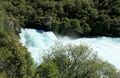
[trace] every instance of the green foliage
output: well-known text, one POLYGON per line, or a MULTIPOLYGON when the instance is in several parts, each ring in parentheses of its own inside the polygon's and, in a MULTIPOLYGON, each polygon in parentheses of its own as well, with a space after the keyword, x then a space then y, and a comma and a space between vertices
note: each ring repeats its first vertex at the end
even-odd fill
POLYGON ((103 77, 102 78, 106 77, 111 78, 116 78, 116 71, 115 67, 108 63, 104 61, 103 61, 99 58, 98 57, 90 48, 85 45, 81 45, 77 46, 69 45, 64 46, 62 45, 57 45, 57 46, 53 48, 51 54, 48 55, 44 57, 44 61, 37 69, 40 71, 36 73, 40 75, 37 77, 52 78, 99 78, 103 77), (50 76, 52 77, 48 76, 52 74, 56 74, 54 77, 50 76), (43 70, 44 68, 44 72, 43 70))
POLYGON ((58 69, 55 63, 51 62, 47 62, 49 63, 43 63, 38 67, 37 68, 35 76, 39 78, 39 77, 44 78, 57 78, 58 76, 58 72, 59 74, 58 69))
POLYGON ((43 28, 48 29, 46 25, 49 23, 51 30, 58 34, 70 36, 74 37, 85 36, 103 35, 108 36, 119 36, 120 34, 120 0, 0 0, 0 78, 31 78, 35 76, 37 78, 41 77, 50 78, 99 78, 104 77, 115 78, 119 78, 120 74, 120 72, 116 72, 116 69, 110 64, 106 62, 99 59, 96 54, 92 53, 92 50, 87 47, 83 45, 77 46, 58 46, 52 50, 52 54, 47 56, 44 58, 44 62, 37 67, 36 70, 33 66, 33 61, 30 55, 27 51, 26 48, 22 47, 18 40, 20 39, 16 36, 20 32, 20 28, 22 27, 43 28), (52 17, 52 20, 50 20, 46 23, 43 23, 47 17, 52 17))
MULTIPOLYGON (((34 70, 33 67, 33 61, 29 53, 28 53, 26 48, 22 47, 19 41, 17 40, 19 40, 18 35, 17 37, 14 31, 16 31, 18 26, 16 20, 11 15, 11 17, 7 15, 9 13, 7 12, 6 12, 4 8, 3 9, 1 5, 0 6, 0 78, 31 78, 33 75, 34 70)), ((5 7, 8 8, 7 6, 5 7)), ((10 11, 9 8, 8 10, 10 11)), ((7 5, 7 3, 5 4, 7 5)))
POLYGON ((95 27, 94 32, 96 33, 103 34, 107 34, 105 33, 109 32, 110 28, 111 18, 107 15, 103 14, 105 15, 102 14, 100 15, 99 16, 96 23, 95 22, 95 26, 94 29, 95 27))
POLYGON ((24 47, 22 47, 16 39, 19 39, 14 36, 13 37, 12 39, 9 35, 8 38, 4 38, 4 41, 3 38, 1 42, 3 43, 0 43, 0 68, 1 72, 3 72, 7 74, 7 77, 12 78, 27 78, 32 77, 33 72, 31 71, 33 71, 33 67, 31 66, 33 66, 33 62, 30 55, 24 47))
POLYGON ((0 38, 8 36, 7 35, 7 33, 5 29, 5 23, 6 19, 3 17, 5 16, 4 13, 6 12, 1 13, 3 12, 0 12, 0 38))
POLYGON ((53 21, 52 26, 52 30, 57 33, 60 34, 74 37, 79 37, 80 35, 84 35, 84 36, 89 34, 89 33, 91 30, 90 25, 89 27, 89 23, 88 25, 87 23, 83 21, 79 21, 78 19, 71 19, 71 20, 67 18, 66 18, 61 21, 63 22, 56 21, 58 20, 53 21))
POLYGON ((113 1, 113 0, 73 0, 34 0, 35 1, 27 0, 19 0, 15 1, 11 0, 1 0, 1 5, 4 9, 5 10, 7 15, 11 17, 11 16, 15 18, 18 22, 19 20, 19 26, 25 27, 36 28, 42 28, 47 30, 48 28, 48 26, 44 26, 47 25, 48 25, 41 22, 45 18, 50 16, 52 17, 52 21, 49 21, 52 23, 48 24, 53 27, 49 27, 53 29, 51 29, 51 30, 58 34, 64 35, 75 36, 92 36, 96 35, 115 36, 119 36, 120 34, 120 26, 119 21, 115 21, 118 20, 119 20, 120 14, 120 1, 118 0, 113 1), (76 24, 72 25, 70 22, 72 21, 70 20, 74 20, 74 23, 78 23, 78 21, 80 25, 76 24), (73 29, 71 29, 72 27, 73 29), (67 26, 68 25, 70 26, 67 26), (73 27, 74 25, 74 28, 73 27), (69 33, 70 32, 72 33, 69 33))

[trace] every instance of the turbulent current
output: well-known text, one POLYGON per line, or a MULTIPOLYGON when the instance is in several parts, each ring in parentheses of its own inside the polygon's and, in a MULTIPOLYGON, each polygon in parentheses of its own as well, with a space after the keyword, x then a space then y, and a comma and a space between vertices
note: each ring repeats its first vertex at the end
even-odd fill
POLYGON ((23 45, 27 47, 29 52, 30 52, 32 57, 33 57, 34 61, 39 64, 42 60, 41 60, 43 55, 47 54, 48 52, 45 50, 50 49, 51 45, 52 47, 56 41, 60 42, 64 44, 72 43, 73 44, 77 45, 81 44, 85 44, 92 48, 93 48, 93 50, 97 52, 98 56, 102 59, 107 61, 116 66, 116 68, 119 68, 120 70, 120 38, 103 37, 91 38, 85 38, 71 39, 68 37, 56 37, 53 32, 45 32, 40 30, 30 29, 21 29, 20 37, 21 37, 20 41, 23 45))
POLYGON ((43 55, 44 55, 48 52, 44 50, 46 50, 50 48, 54 43, 57 39, 53 32, 44 32, 40 30, 30 29, 21 29, 20 38, 21 36, 20 42, 24 45, 22 46, 26 46, 27 47, 29 52, 30 52, 32 57, 33 57, 34 60, 37 64, 41 62, 43 60, 41 60, 43 55))

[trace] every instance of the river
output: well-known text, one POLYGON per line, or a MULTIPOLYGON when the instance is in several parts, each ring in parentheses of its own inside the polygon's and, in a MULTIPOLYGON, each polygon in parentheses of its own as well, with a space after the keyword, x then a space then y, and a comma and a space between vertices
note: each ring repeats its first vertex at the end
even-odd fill
POLYGON ((75 39, 67 37, 61 37, 57 36, 57 38, 53 32, 45 32, 41 30, 29 29, 21 29, 20 38, 21 38, 20 41, 23 45, 23 46, 27 46, 25 47, 29 49, 28 50, 31 54, 32 57, 36 63, 36 64, 40 64, 38 63, 42 62, 42 56, 45 56, 43 55, 50 53, 47 50, 51 48, 51 46, 54 46, 55 42, 59 42, 65 44, 70 44, 70 43, 75 45, 84 44, 88 45, 89 47, 93 49, 94 52, 97 52, 98 56, 102 59, 109 62, 115 66, 116 66, 116 68, 120 69, 120 38, 103 37, 89 38, 81 38, 75 39))

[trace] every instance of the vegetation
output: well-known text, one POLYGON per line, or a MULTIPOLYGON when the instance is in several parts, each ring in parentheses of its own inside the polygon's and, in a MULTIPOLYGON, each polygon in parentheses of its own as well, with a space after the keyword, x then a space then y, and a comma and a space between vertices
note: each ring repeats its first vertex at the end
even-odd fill
POLYGON ((52 49, 52 50, 51 54, 44 57, 44 61, 38 68, 37 66, 36 72, 37 70, 35 77, 40 78, 119 78, 119 75, 117 75, 117 71, 114 66, 110 64, 107 62, 103 61, 99 58, 98 57, 91 49, 84 45, 75 46, 71 45, 63 46, 64 45, 59 45, 52 49))
POLYGON ((86 46, 85 45, 75 46, 70 45, 64 46, 57 46, 53 49, 51 54, 50 55, 46 55, 43 59, 43 61, 40 65, 35 67, 32 59, 31 56, 25 47, 21 46, 18 35, 19 32, 21 27, 37 28, 48 29, 48 27, 50 27, 52 31, 53 31, 58 34, 72 36, 72 37, 87 36, 99 36, 103 35, 108 36, 120 36, 120 0, 0 0, 0 78, 102 78, 119 78, 120 76, 120 72, 117 72, 117 71, 114 66, 110 64, 107 62, 101 60, 97 55, 93 53, 93 51, 86 46))
POLYGON ((34 68, 33 61, 29 53, 26 48, 22 47, 18 40, 19 40, 18 36, 16 36, 16 35, 15 31, 16 32, 14 28, 14 26, 17 26, 15 25, 9 25, 10 23, 9 21, 8 23, 9 17, 7 17, 6 12, 5 13, 4 9, 0 8, 0 78, 28 78, 32 77, 33 73, 34 73, 34 69, 32 68, 34 68), (10 26, 12 27, 9 27, 10 26))
POLYGON ((118 0, 95 0, 33 0, 35 1, 29 0, 16 0, 18 1, 10 0, 0 0, 1 1, 0 5, 3 7, 6 12, 6 14, 11 18, 13 18, 20 23, 18 23, 18 26, 33 28, 41 28, 45 30, 47 30, 49 25, 51 29, 51 30, 58 34, 64 35, 75 36, 77 37, 82 36, 103 36, 101 35, 110 36, 119 36, 120 34, 120 22, 119 24, 120 18, 120 1, 118 0), (50 16, 52 20, 49 20, 49 18, 50 16), (47 17, 48 19, 46 19, 47 17))

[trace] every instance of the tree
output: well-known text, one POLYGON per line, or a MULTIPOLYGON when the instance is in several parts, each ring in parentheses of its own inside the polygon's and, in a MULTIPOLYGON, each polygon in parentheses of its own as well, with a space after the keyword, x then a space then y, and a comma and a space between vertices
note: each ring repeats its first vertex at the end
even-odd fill
POLYGON ((104 14, 100 14, 102 15, 99 15, 97 20, 96 21, 95 26, 93 28, 93 32, 96 34, 104 35, 108 33, 109 33, 109 32, 111 25, 111 19, 108 15, 104 14))
POLYGON ((73 45, 67 45, 65 46, 61 45, 57 45, 57 46, 53 48, 51 54, 47 55, 43 58, 44 62, 39 66, 39 71, 40 71, 42 72, 38 72, 39 76, 40 78, 44 73, 45 75, 45 77, 43 78, 54 78, 49 76, 50 74, 54 74, 54 73, 56 70, 56 75, 55 78, 105 78, 109 77, 107 78, 115 78, 116 76, 116 70, 114 66, 109 63, 104 61, 99 58, 98 57, 92 50, 93 49, 91 49, 85 45, 81 45, 77 46, 73 45), (55 71, 48 71, 50 68, 51 70, 55 70, 55 71), (51 65, 53 68, 51 69, 51 65), (46 67, 48 69, 45 69, 46 67), (41 70, 43 70, 44 68, 44 71, 41 70))
POLYGON ((8 41, 6 42, 1 41, 3 42, 1 43, 0 44, 0 70, 4 73, 6 73, 7 77, 8 78, 27 78, 32 77, 33 73, 34 69, 33 71, 33 61, 30 55, 27 51, 26 48, 22 47, 18 41, 16 40, 17 38, 18 37, 12 36, 14 38, 11 38, 11 36, 8 36, 8 38, 4 38, 4 41, 8 41))
POLYGON ((58 76, 58 72, 59 74, 58 69, 58 68, 55 63, 51 62, 47 62, 49 63, 43 63, 39 66, 37 67, 35 77, 38 78, 36 77, 40 78, 38 77, 43 78, 57 78, 58 76))
MULTIPOLYGON (((16 36, 15 32, 10 31, 8 23, 7 22, 9 17, 7 17, 6 12, 3 8, 2 10, 0 6, 0 75, 3 75, 1 76, 0 77, 11 78, 28 78, 32 77, 34 69, 33 71, 33 61, 29 53, 28 53, 26 48, 21 46, 20 42, 17 40, 19 40, 17 34, 16 36)), ((12 25, 9 25, 11 26, 10 28, 12 29, 12 25)), ((15 27, 17 27, 16 25, 15 27)), ((13 30, 15 30, 14 28, 13 30)))

